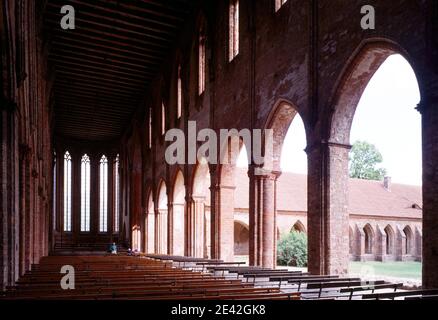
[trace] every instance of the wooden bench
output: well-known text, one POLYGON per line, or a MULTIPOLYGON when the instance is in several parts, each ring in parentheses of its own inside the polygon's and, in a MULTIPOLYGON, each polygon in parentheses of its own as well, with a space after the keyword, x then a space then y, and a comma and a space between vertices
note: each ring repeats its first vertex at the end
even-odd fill
POLYGON ((362 295, 362 299, 372 299, 374 300, 389 299, 393 300, 398 297, 412 297, 417 296, 417 298, 438 295, 438 289, 430 289, 428 290, 416 290, 402 291, 383 293, 366 294, 362 295))
MULTIPOLYGON (((337 289, 345 287, 362 286, 374 285, 385 284, 385 281, 381 280, 373 281, 362 281, 357 278, 340 278, 338 279, 333 279, 325 281, 316 281, 308 280, 312 282, 307 284, 306 289, 309 290, 317 289, 318 298, 320 298, 325 289, 337 289)), ((306 293, 314 293, 315 291, 309 291, 306 293)))

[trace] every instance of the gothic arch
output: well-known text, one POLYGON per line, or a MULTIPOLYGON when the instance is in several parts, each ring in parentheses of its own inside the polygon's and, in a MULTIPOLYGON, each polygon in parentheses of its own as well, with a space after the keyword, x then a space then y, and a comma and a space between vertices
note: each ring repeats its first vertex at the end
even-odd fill
POLYGON ((375 233, 371 225, 369 223, 365 225, 363 229, 364 235, 364 253, 367 254, 374 254, 374 249, 375 233))
POLYGON ((386 239, 385 248, 386 248, 385 253, 388 255, 393 255, 395 251, 394 245, 395 241, 395 232, 391 225, 388 224, 384 229, 385 235, 386 235, 386 239))
POLYGON ((291 231, 296 231, 304 233, 306 233, 306 229, 303 223, 299 220, 298 219, 292 227, 291 231))
POLYGON ((272 144, 272 150, 265 145, 266 140, 263 140, 263 153, 265 157, 265 168, 279 172, 281 171, 280 164, 282 149, 285 138, 290 126, 297 115, 300 116, 304 124, 307 140, 307 122, 296 105, 284 99, 280 99, 273 107, 268 117, 264 129, 273 129, 272 144))
POLYGON ((146 221, 145 226, 146 224, 146 244, 145 248, 147 253, 154 253, 155 251, 155 211, 154 204, 153 191, 151 188, 148 193, 147 200, 147 204, 146 221))
MULTIPOLYGON (((378 39, 368 39, 362 42, 354 52, 347 63, 339 78, 335 87, 335 91, 328 106, 331 113, 330 117, 327 117, 328 122, 327 126, 328 130, 327 135, 329 141, 333 143, 348 145, 350 142, 350 132, 355 112, 363 93, 371 79, 376 72, 389 56, 396 54, 402 55, 408 62, 416 73, 413 62, 406 50, 395 42, 389 39, 380 38, 378 39)), ((418 75, 416 75, 418 84, 418 75)))
POLYGON ((172 214, 173 242, 172 246, 174 255, 184 255, 185 242, 185 238, 184 234, 185 230, 185 193, 184 176, 181 170, 179 168, 175 175, 172 194, 172 200, 173 210, 172 214))
POLYGON ((157 246, 156 251, 159 253, 167 253, 167 235, 168 213, 168 208, 167 187, 165 181, 162 179, 157 190, 157 201, 156 205, 157 209, 155 228, 155 241, 157 246))
POLYGON ((403 254, 406 255, 411 255, 413 254, 415 250, 414 245, 414 234, 411 227, 408 225, 404 227, 403 232, 405 236, 404 240, 405 242, 403 246, 403 254))
POLYGON ((234 254, 237 255, 248 255, 249 253, 249 226, 245 223, 239 220, 234 220, 234 254))

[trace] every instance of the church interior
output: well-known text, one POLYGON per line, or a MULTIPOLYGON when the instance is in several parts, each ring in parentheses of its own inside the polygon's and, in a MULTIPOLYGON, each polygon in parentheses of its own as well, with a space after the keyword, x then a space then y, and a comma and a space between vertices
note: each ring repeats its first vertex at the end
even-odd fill
POLYGON ((366 1, 300 0, 92 0, 2 0, 0 6, 1 95, 0 100, 0 300, 42 299, 117 300, 129 299, 160 300, 327 300, 438 299, 438 2, 433 0, 366 1), (422 186, 414 190, 394 186, 391 195, 412 193, 414 200, 396 202, 406 212, 401 228, 371 211, 363 188, 375 188, 349 180, 350 133, 358 102, 371 78, 388 57, 398 54, 408 61, 417 78, 421 101, 414 107, 421 116, 422 186), (349 260, 380 260, 421 261, 421 287, 406 289, 403 282, 363 278, 348 273, 349 260), (304 123, 308 174, 298 177, 281 172, 280 159, 287 130, 298 115, 304 123), (307 235, 307 270, 280 267, 277 261, 280 230, 293 228, 307 235), (248 166, 243 170, 235 165, 242 147, 248 152, 248 166), (349 209, 349 203, 359 197, 364 211, 349 209), (381 226, 372 227, 363 220, 367 217, 381 226), (292 223, 284 221, 294 214, 292 223), (307 188, 294 187, 298 182, 307 188))

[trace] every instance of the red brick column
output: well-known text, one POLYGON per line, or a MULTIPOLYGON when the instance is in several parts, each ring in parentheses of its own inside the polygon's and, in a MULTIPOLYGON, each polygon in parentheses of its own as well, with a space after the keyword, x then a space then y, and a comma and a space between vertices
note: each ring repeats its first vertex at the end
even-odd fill
POLYGON ((211 257, 214 259, 221 259, 225 261, 234 261, 234 198, 235 186, 230 184, 233 178, 234 180, 233 169, 234 169, 231 165, 225 166, 222 167, 222 176, 221 183, 211 169, 211 218, 210 222, 211 228, 211 257))
POLYGON ((424 289, 438 288, 438 195, 438 107, 438 97, 424 99, 418 107, 422 115, 423 147, 423 247, 423 256, 422 285, 424 289))
POLYGON ((155 201, 154 204, 154 213, 155 217, 154 222, 154 252, 157 254, 161 253, 160 246, 160 233, 161 235, 160 228, 160 216, 159 211, 157 205, 157 201, 155 201))
POLYGON ((308 270, 314 274, 344 274, 348 272, 349 253, 348 180, 348 157, 351 146, 324 142, 312 146, 307 150, 308 156, 308 270))
POLYGON ((185 239, 185 244, 184 255, 187 256, 193 256, 193 252, 192 231, 192 215, 193 201, 192 197, 189 192, 188 194, 187 192, 185 199, 186 203, 185 210, 184 235, 185 239))
POLYGON ((192 232, 192 253, 194 257, 198 257, 200 258, 204 257, 204 239, 205 227, 204 220, 205 197, 193 196, 193 200, 191 203, 192 232))
POLYGON ((250 169, 249 173, 250 181, 250 214, 249 218, 250 234, 249 245, 250 261, 250 265, 257 265, 273 269, 276 265, 276 249, 277 245, 276 236, 276 183, 279 173, 273 172, 263 172, 258 169, 250 169))
MULTIPOLYGON (((174 243, 173 224, 174 226, 173 218, 174 220, 173 211, 174 207, 173 206, 173 201, 168 201, 168 205, 167 222, 167 253, 170 255, 174 254, 173 253, 174 243)), ((168 199, 172 199, 169 196, 168 199)))

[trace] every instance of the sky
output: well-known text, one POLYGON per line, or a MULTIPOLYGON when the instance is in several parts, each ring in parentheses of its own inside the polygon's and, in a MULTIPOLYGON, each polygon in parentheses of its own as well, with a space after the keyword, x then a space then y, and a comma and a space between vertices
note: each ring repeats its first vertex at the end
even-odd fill
MULTIPOLYGON (((375 145, 382 155, 384 160, 381 166, 386 169, 393 182, 412 185, 421 185, 422 167, 421 132, 421 114, 415 109, 420 100, 420 95, 416 77, 409 63, 400 55, 391 55, 380 67, 370 81, 363 94, 356 110, 351 131, 350 140, 351 144, 359 140, 366 141, 375 145)), ((281 161, 281 167, 284 172, 307 173, 307 157, 305 152, 306 140, 304 126, 300 117, 296 116, 289 129, 284 142, 281 161)), ((246 167, 246 152, 242 152, 238 160, 238 167, 246 167)))

